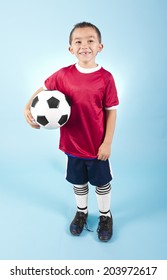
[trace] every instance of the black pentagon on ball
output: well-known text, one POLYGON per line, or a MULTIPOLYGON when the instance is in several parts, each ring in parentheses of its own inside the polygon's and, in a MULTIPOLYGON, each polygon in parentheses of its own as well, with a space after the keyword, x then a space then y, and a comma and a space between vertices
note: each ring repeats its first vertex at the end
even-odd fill
POLYGON ((69 106, 71 106, 71 101, 69 97, 67 96, 65 96, 65 98, 69 106))
POLYGON ((37 116, 37 122, 43 126, 46 126, 49 122, 45 116, 37 116))
POLYGON ((36 105, 39 101, 39 99, 37 95, 33 100, 31 106, 33 107, 37 106, 36 105))
POLYGON ((66 123, 68 119, 68 115, 62 115, 58 122, 60 126, 66 123))
POLYGON ((56 98, 52 96, 51 98, 47 100, 47 101, 49 108, 58 108, 59 106, 60 101, 56 98))

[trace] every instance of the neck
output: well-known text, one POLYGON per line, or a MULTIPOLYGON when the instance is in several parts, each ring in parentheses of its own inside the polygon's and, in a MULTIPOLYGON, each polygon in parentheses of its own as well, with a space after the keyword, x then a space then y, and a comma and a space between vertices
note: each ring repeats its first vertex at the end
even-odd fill
POLYGON ((84 73, 86 74, 95 72, 101 69, 101 67, 102 66, 98 65, 92 68, 86 68, 82 67, 78 64, 75 64, 76 67, 79 72, 84 73))
POLYGON ((89 63, 79 62, 78 60, 78 65, 83 68, 88 68, 86 69, 90 68, 94 68, 98 66, 99 65, 94 62, 93 63, 89 63))

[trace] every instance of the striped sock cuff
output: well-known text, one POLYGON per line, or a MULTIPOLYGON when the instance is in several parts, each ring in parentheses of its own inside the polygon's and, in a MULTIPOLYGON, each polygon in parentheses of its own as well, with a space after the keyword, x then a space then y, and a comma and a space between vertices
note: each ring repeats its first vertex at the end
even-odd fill
POLYGON ((100 186, 96 187, 96 193, 99 195, 104 195, 110 193, 111 189, 111 184, 109 183, 105 185, 100 187, 98 187, 100 186))
POLYGON ((88 185, 85 185, 77 187, 76 185, 73 186, 74 192, 76 195, 87 195, 88 193, 88 185))

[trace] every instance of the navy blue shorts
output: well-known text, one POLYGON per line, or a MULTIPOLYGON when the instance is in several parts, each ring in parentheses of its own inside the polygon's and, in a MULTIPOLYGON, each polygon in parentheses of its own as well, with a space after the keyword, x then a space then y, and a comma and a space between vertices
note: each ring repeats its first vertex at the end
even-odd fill
POLYGON ((81 185, 90 182, 91 185, 98 186, 102 186, 106 184, 112 180, 112 175, 109 160, 103 161, 96 159, 83 159, 75 157, 69 156, 68 157, 67 165, 66 180, 75 185, 81 185))

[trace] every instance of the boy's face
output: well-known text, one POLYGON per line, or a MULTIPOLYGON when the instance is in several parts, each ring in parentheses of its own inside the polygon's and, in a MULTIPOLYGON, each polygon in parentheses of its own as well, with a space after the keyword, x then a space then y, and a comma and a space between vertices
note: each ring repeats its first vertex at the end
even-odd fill
POLYGON ((98 35, 94 29, 90 27, 85 27, 83 28, 76 28, 73 33, 72 35, 72 39, 70 47, 69 46, 69 51, 77 57, 79 65, 82 67, 91 68, 96 66, 95 59, 96 56, 98 52, 100 52, 103 48, 103 46, 99 41, 98 35))

